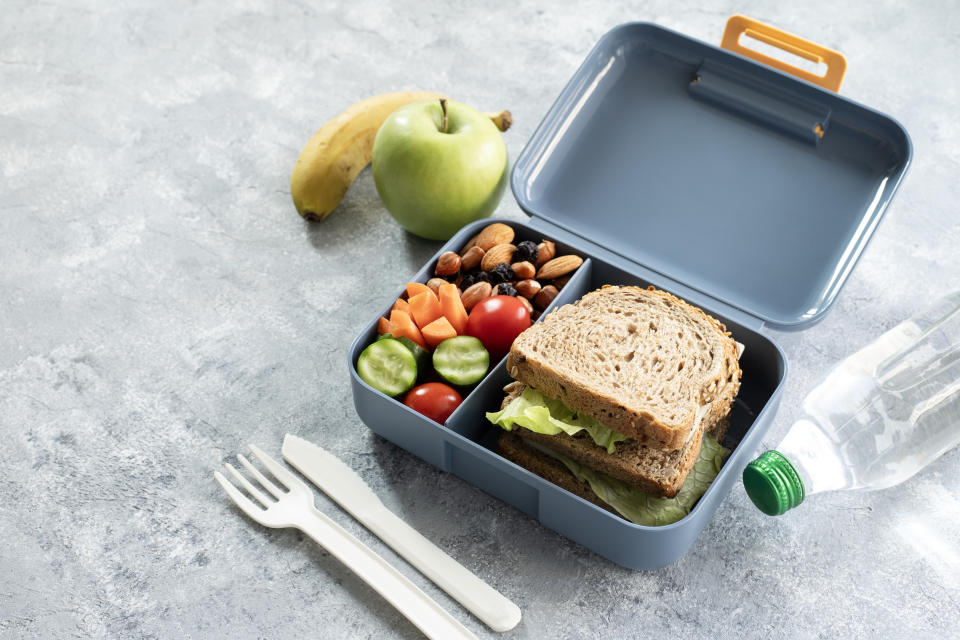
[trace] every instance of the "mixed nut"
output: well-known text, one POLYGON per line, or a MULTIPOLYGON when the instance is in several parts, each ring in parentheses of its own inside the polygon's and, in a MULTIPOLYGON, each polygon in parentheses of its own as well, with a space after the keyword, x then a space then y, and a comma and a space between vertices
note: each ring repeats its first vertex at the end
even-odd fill
POLYGON ((426 285, 435 291, 448 282, 455 283, 461 292, 461 300, 468 313, 480 300, 495 295, 508 295, 516 297, 530 310, 532 319, 536 319, 553 300, 583 261, 582 257, 573 254, 557 256, 555 243, 546 239, 536 243, 528 240, 513 244, 515 233, 511 227, 502 223, 492 223, 468 241, 460 253, 449 251, 440 256, 434 270, 434 276, 426 285))

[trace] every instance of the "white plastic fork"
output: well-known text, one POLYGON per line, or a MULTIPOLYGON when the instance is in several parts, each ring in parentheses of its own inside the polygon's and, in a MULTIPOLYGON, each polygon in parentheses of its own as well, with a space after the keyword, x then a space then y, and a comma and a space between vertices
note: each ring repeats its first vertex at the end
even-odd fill
POLYGON ((301 530, 349 568, 390 603, 428 637, 436 640, 475 639, 477 637, 420 589, 377 554, 329 518, 315 507, 313 493, 307 485, 257 447, 251 444, 250 451, 288 491, 281 490, 241 454, 237 456, 243 466, 277 501, 273 501, 230 464, 225 464, 226 469, 236 482, 261 504, 262 508, 244 495, 219 471, 214 471, 214 477, 240 509, 258 523, 271 528, 295 528, 301 530))

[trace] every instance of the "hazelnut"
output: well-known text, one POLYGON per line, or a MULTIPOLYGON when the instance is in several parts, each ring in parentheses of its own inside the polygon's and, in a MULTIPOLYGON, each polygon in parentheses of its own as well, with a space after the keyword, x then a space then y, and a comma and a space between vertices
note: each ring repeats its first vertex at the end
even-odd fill
POLYGON ((552 285, 548 285, 543 287, 540 292, 535 295, 533 302, 538 309, 542 310, 548 307, 559 293, 557 289, 552 285))
POLYGON ((436 277, 431 279, 425 284, 437 295, 439 291, 439 287, 445 284, 448 284, 447 280, 442 278, 436 277))
POLYGON ((485 253, 483 249, 477 246, 469 248, 462 256, 461 261, 461 269, 465 271, 469 271, 479 266, 485 253))
POLYGON ((538 245, 537 260, 537 266, 543 265, 554 258, 556 254, 556 247, 554 242, 546 240, 544 240, 538 245))
POLYGON ((540 292, 542 288, 538 280, 530 279, 525 279, 516 283, 515 287, 519 295, 527 299, 532 299, 540 292))
POLYGON ((518 280, 524 280, 535 277, 536 272, 536 267, 531 263, 527 261, 513 263, 511 266, 518 280))
POLYGON ((534 311, 533 306, 527 298, 521 296, 517 296, 517 298, 523 305, 528 311, 531 315, 534 311))
POLYGON ((435 271, 435 275, 440 276, 447 276, 455 274, 459 272, 461 267, 461 258, 457 253, 448 251, 444 253, 439 257, 435 271))

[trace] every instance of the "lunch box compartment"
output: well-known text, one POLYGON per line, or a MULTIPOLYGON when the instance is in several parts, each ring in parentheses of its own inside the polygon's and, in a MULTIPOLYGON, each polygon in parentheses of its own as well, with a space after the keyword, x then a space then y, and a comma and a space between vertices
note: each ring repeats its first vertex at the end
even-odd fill
MULTIPOLYGON (((531 216, 527 223, 500 220, 515 229, 516 240, 556 241, 559 255, 574 253, 586 259, 546 312, 604 285, 652 286, 676 295, 719 319, 745 349, 740 359, 742 378, 724 443, 731 451, 716 479, 686 517, 668 526, 638 526, 560 488, 495 453, 501 429, 487 422, 484 413, 499 410, 509 376, 502 358, 476 386, 464 392, 464 400, 443 427, 366 385, 355 372, 358 354, 376 338, 376 318, 357 338, 349 351, 354 404, 363 422, 378 435, 512 505, 561 534, 628 568, 651 569, 673 563, 688 549, 752 459, 774 417, 788 368, 784 353, 762 333, 764 326, 802 331, 827 313, 870 239, 908 168, 912 152, 909 137, 896 120, 836 94, 846 66, 842 55, 739 15, 728 20, 722 49, 649 23, 617 26, 602 37, 552 105, 513 166, 510 185, 521 208, 531 216), (822 79, 739 45, 743 33, 783 49, 827 62, 827 72, 822 79)), ((461 229, 410 281, 427 282, 441 252, 460 251, 469 239, 494 220, 480 220, 461 229)))
MULTIPOLYGON (((584 258, 584 262, 573 274, 567 284, 544 311, 544 316, 557 306, 572 301, 569 291, 578 290, 582 282, 589 279, 592 266, 589 257, 559 241, 556 245, 558 256, 576 253, 584 258)), ((482 223, 464 228, 445 244, 415 276, 405 282, 426 283, 433 276, 433 270, 440 255, 448 251, 459 252, 472 236, 469 232, 472 228, 473 234, 494 221, 486 220, 482 223)), ((389 317, 390 310, 395 300, 403 295, 406 289, 400 289, 397 295, 393 297, 378 317, 372 321, 354 342, 350 357, 351 363, 351 371, 355 377, 357 361, 364 348, 377 339, 377 323, 380 317, 389 317)), ((411 418, 424 419, 421 415, 406 407, 402 402, 403 394, 395 398, 391 398, 374 389, 361 380, 360 383, 368 390, 377 394, 379 400, 377 409, 370 407, 363 410, 369 416, 381 415, 376 412, 391 406, 403 411, 404 419, 411 418)), ((539 243, 542 239, 548 239, 541 233, 529 227, 504 220, 515 230, 514 244, 527 240, 539 243)), ((457 389, 466 400, 474 393, 476 385, 457 389)), ((490 372, 494 370, 505 361, 505 357, 498 363, 491 362, 490 372)), ((358 406, 358 412, 366 424, 370 426, 358 406)), ((431 460, 418 452, 410 450, 425 459, 431 460)))

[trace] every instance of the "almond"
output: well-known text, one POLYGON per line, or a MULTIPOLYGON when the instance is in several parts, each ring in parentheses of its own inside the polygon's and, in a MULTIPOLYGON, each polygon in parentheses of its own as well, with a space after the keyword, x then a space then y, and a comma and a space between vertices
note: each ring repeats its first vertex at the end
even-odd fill
POLYGON ((479 247, 476 246, 472 247, 462 254, 461 265, 461 269, 465 271, 469 271, 479 266, 484 255, 485 251, 479 247))
POLYGON ((560 291, 569 281, 572 276, 572 272, 571 274, 554 279, 551 284, 553 284, 560 291))
POLYGON ((515 287, 519 295, 527 299, 533 299, 541 290, 541 285, 538 280, 530 279, 518 281, 515 287))
POLYGON ((490 283, 480 281, 465 289, 461 295, 461 301, 468 312, 480 301, 485 298, 489 297, 492 287, 490 283))
POLYGON ((537 259, 536 257, 537 266, 542 265, 554 258, 556 254, 556 248, 555 243, 551 241, 543 240, 538 246, 537 259))
POLYGON ((504 263, 510 263, 515 249, 515 245, 504 243, 506 244, 499 244, 487 249, 481 261, 481 268, 486 271, 490 271, 499 264, 504 263))
POLYGON ((448 283, 445 279, 437 277, 431 279, 425 284, 436 294, 438 294, 439 287, 443 285, 448 283))
POLYGON ((468 241, 464 246, 460 253, 461 256, 465 255, 465 253, 475 246, 476 246, 478 238, 480 237, 480 233, 478 233, 472 237, 468 241))
POLYGON ((567 255, 552 259, 539 268, 537 275, 538 279, 548 279, 558 278, 574 271, 583 263, 583 259, 575 255, 567 255))
POLYGON ((511 267, 515 275, 518 280, 524 280, 535 277, 536 272, 536 267, 530 262, 524 261, 512 264, 511 267))
POLYGON ((539 309, 542 310, 549 306, 550 304, 559 293, 557 289, 552 285, 547 285, 541 289, 541 290, 535 297, 533 301, 534 305, 539 309))
POLYGON ((515 237, 514 230, 506 224, 500 223, 494 223, 484 228, 477 237, 475 244, 485 251, 489 251, 492 248, 498 245, 511 243, 515 237))
POLYGON ((455 274, 460 271, 461 265, 461 258, 457 253, 450 251, 443 253, 439 258, 435 270, 435 275, 440 276, 446 276, 455 274))

